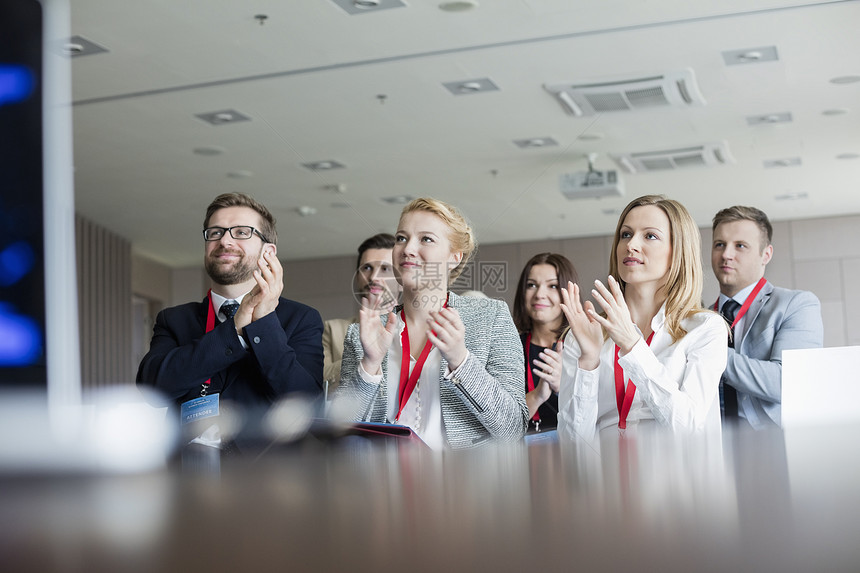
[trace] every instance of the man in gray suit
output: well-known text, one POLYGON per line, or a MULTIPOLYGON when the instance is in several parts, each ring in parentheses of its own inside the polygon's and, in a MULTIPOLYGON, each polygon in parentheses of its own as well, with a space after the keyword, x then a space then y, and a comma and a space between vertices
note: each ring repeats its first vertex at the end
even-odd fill
POLYGON ((765 213, 753 207, 736 206, 718 211, 713 220, 712 267, 720 286, 720 295, 715 307, 727 320, 732 327, 727 366, 721 381, 721 394, 725 421, 744 421, 757 428, 781 424, 781 385, 782 351, 789 349, 821 347, 823 343, 823 327, 819 300, 812 292, 775 287, 764 278, 766 266, 773 256, 772 227, 765 213))

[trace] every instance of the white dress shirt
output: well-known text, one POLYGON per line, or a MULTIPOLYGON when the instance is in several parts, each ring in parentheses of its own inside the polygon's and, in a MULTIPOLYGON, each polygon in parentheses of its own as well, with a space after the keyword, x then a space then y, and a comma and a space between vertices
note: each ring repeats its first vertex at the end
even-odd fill
MULTIPOLYGON (((637 424, 658 424, 676 431, 698 431, 721 432, 718 393, 719 381, 727 362, 726 329, 725 322, 718 314, 708 311, 701 312, 680 322, 688 333, 675 343, 666 329, 664 304, 653 319, 651 325, 654 335, 650 347, 642 337, 630 351, 618 360, 624 371, 625 389, 631 379, 637 388, 627 419, 627 431, 635 431, 637 424)), ((562 379, 559 395, 559 434, 592 440, 600 430, 617 428, 619 420, 615 391, 614 361, 615 343, 610 339, 606 340, 600 352, 600 364, 596 369, 588 371, 579 368, 578 361, 581 351, 573 335, 569 333, 564 342, 562 379)))
MULTIPOLYGON (((737 393, 738 411, 738 417, 746 419, 752 426, 757 428, 762 426, 759 416, 751 402, 750 396, 742 392, 737 393)), ((720 293, 718 301, 718 307, 721 312, 724 305, 730 299, 734 300, 742 306, 755 288, 758 282, 756 281, 735 294, 733 297, 729 297, 722 293, 720 293)), ((734 328, 735 338, 738 339, 738 334, 743 333, 746 324, 745 315, 736 321, 734 328)))
POLYGON ((211 295, 213 307, 216 310, 218 319, 220 322, 224 322, 226 320, 226 316, 221 313, 221 307, 227 300, 232 300, 240 304, 243 299, 248 293, 246 293, 234 299, 229 299, 213 291, 212 290, 211 295))
MULTIPOLYGON (((721 293, 720 293, 718 301, 718 311, 722 311, 723 305, 730 299, 732 299, 742 306, 750 295, 757 284, 757 282, 749 285, 737 293, 736 293, 734 297, 729 297, 721 293)), ((743 316, 736 323, 734 328, 735 332, 743 332, 745 321, 743 316)))
MULTIPOLYGON (((189 443, 199 444, 211 447, 220 448, 222 444, 219 425, 212 424, 198 436, 191 440, 189 443)), ((228 300, 233 300, 239 304, 246 294, 244 294, 235 299, 229 299, 212 291, 210 291, 211 297, 212 305, 216 312, 217 319, 222 323, 226 320, 226 316, 220 311, 222 305, 228 300)), ((243 347, 247 350, 247 343, 237 334, 239 340, 243 347)))
MULTIPOLYGON (((240 304, 243 299, 248 293, 246 293, 234 299, 229 299, 212 291, 211 292, 211 298, 213 307, 216 311, 219 322, 223 323, 227 318, 220 310, 223 304, 228 300, 232 300, 240 304)), ((245 350, 249 349, 248 343, 237 333, 237 338, 239 339, 240 343, 245 350)))

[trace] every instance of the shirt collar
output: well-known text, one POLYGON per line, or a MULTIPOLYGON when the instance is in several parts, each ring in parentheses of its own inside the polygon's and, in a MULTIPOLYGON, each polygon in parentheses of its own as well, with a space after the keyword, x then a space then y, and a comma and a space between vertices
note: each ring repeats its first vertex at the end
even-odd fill
POLYGON ((740 304, 743 305, 755 287, 758 283, 758 279, 757 281, 753 283, 742 289, 738 292, 732 297, 720 293, 719 300, 719 308, 722 309, 723 305, 730 299, 734 300, 740 304))
POLYGON ((651 324, 651 328, 653 332, 655 332, 662 328, 666 321, 666 302, 664 301, 657 313, 652 319, 651 324))
POLYGON ((213 291, 211 291, 212 304, 214 309, 218 312, 218 318, 222 323, 226 318, 220 313, 220 309, 224 302, 228 300, 235 300, 236 302, 241 304, 241 302, 248 293, 243 294, 233 299, 229 299, 213 291))

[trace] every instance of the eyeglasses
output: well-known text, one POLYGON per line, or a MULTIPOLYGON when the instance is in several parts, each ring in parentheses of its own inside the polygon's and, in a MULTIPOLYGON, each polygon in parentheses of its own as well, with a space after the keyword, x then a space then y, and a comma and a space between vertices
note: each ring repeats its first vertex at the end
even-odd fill
POLYGON ((210 227, 203 230, 204 241, 216 241, 222 239, 227 231, 233 239, 240 240, 247 240, 252 238, 254 234, 258 235, 266 244, 270 242, 257 230, 250 226, 234 226, 229 228, 217 227, 210 227))

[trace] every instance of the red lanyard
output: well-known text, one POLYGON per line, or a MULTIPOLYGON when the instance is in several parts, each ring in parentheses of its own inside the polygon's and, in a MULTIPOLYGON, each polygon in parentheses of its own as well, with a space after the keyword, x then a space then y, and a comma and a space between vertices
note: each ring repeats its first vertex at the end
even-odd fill
MULTIPOLYGON (((425 344, 417 360, 415 366, 410 374, 409 369, 411 358, 408 328, 406 321, 405 312, 401 310, 401 315, 404 325, 401 335, 402 354, 401 355, 401 368, 399 386, 399 408, 395 421, 399 420, 400 415, 412 394, 419 378, 424 365, 432 348, 432 343, 428 340, 425 344)), ((443 309, 447 307, 447 299, 443 305, 443 309)))
MULTIPOLYGON (((731 326, 733 328, 737 323, 745 314, 755 299, 756 296, 766 283, 766 280, 763 276, 758 282, 739 310, 735 317, 731 326)), ((714 305, 713 310, 719 313, 719 297, 714 305)))
MULTIPOLYGON (((627 390, 625 393, 623 370, 619 363, 619 347, 615 344, 614 361, 614 368, 617 406, 619 414, 619 420, 618 427, 622 429, 626 429, 626 422, 632 403, 636 391, 636 387, 632 380, 628 380, 627 390)), ((654 335, 653 330, 645 342, 649 347, 654 335)))
MULTIPOLYGON (((211 288, 207 294, 208 302, 209 300, 208 308, 206 326, 205 332, 208 333, 213 330, 215 326, 217 313, 215 312, 212 299, 211 288)), ((211 378, 204 381, 201 395, 205 395, 211 383, 211 378)))
POLYGON ((534 390, 535 388, 532 371, 529 358, 530 358, 529 354, 531 337, 530 331, 527 335, 524 345, 524 352, 526 359, 527 385, 527 391, 530 392, 534 390))
MULTIPOLYGON (((533 374, 529 358, 530 358, 529 352, 530 348, 531 334, 530 331, 527 335, 524 345, 524 352, 526 360, 527 388, 527 392, 532 392, 535 388, 535 384, 533 378, 533 374)), ((540 421, 539 413, 536 411, 532 419, 535 421, 540 421)))

